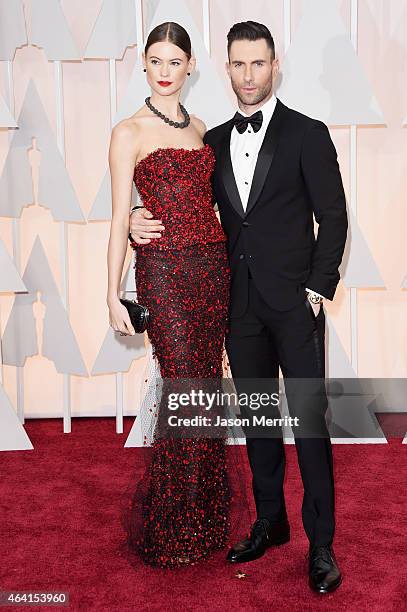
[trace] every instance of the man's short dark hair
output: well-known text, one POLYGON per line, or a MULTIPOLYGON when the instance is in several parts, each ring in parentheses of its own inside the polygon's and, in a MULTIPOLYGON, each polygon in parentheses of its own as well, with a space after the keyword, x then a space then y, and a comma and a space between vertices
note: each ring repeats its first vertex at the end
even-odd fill
POLYGON ((227 51, 229 57, 230 47, 235 40, 251 40, 253 41, 261 39, 265 39, 268 46, 271 50, 273 60, 275 57, 275 47, 273 38, 268 28, 263 24, 253 21, 248 21, 244 22, 240 22, 233 25, 229 31, 227 37, 227 51))

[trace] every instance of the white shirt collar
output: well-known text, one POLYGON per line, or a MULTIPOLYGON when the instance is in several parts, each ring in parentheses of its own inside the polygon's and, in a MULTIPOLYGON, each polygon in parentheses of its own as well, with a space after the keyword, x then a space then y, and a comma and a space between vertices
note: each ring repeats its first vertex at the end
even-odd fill
MULTIPOLYGON (((256 110, 261 110, 263 115, 263 125, 268 125, 269 122, 274 112, 277 101, 275 94, 273 93, 270 99, 266 102, 259 108, 256 110)), ((246 113, 238 108, 238 112, 244 116, 251 116, 246 113)))

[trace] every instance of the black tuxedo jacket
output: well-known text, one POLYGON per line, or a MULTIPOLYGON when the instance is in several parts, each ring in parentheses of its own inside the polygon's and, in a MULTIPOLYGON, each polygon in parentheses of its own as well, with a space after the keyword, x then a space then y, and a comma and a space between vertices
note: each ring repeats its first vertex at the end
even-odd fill
POLYGON ((227 244, 232 276, 230 313, 233 317, 243 314, 247 300, 248 266, 256 286, 267 303, 273 308, 282 311, 292 308, 305 298, 305 286, 332 300, 340 277, 338 270, 344 251, 348 224, 345 196, 337 159, 337 154, 326 125, 289 108, 278 99, 258 156, 246 212, 243 208, 233 172, 230 154, 230 138, 233 125, 233 119, 210 130, 205 134, 204 142, 213 148, 216 158, 215 170, 212 176, 214 200, 218 205, 222 226, 228 238, 227 244), (315 240, 313 214, 318 224, 318 234, 315 240))

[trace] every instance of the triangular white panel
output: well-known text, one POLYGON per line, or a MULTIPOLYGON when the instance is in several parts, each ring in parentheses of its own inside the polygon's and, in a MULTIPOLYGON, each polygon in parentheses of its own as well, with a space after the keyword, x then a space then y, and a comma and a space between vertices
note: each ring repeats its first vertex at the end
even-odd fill
POLYGON ((404 47, 406 40, 407 8, 405 1, 401 0, 395 2, 387 3, 385 12, 372 10, 371 6, 370 15, 371 19, 376 21, 377 27, 386 32, 386 38, 389 43, 389 47, 392 51, 394 48, 394 44, 399 44, 404 47))
MULTIPOLYGON (((357 430, 352 426, 352 420, 345 428, 343 425, 341 415, 341 411, 334 402, 329 402, 326 417, 327 424, 331 425, 331 421, 335 423, 335 427, 331 430, 334 436, 349 439, 356 436, 355 435, 357 431, 362 432, 366 430, 366 428, 357 430), (339 420, 332 416, 332 412, 339 414, 339 420)), ((286 417, 290 416, 284 382, 285 381, 281 381, 282 384, 283 394, 280 393, 280 410, 282 417, 286 417)), ((287 443, 294 443, 294 435, 295 425, 292 427, 288 424, 283 423, 282 427, 284 442, 287 443)), ((365 418, 368 430, 371 428, 369 413, 365 413, 365 418)))
POLYGON ((403 288, 407 288, 407 275, 406 275, 402 283, 401 287, 403 288))
POLYGON ((81 59, 81 57, 67 23, 59 0, 35 0, 31 5, 31 37, 30 44, 43 48, 48 60, 70 60, 81 59))
POLYGON ((24 207, 33 202, 34 197, 33 194, 32 175, 28 155, 28 145, 17 146, 16 141, 20 130, 16 130, 12 138, 10 145, 0 178, 0 216, 16 218, 20 217, 24 207))
POLYGON ((39 204, 50 210, 55 220, 60 221, 84 221, 84 217, 64 162, 56 143, 54 135, 34 83, 30 80, 18 120, 18 128, 13 136, 0 180, 0 215, 18 218, 21 214, 22 208, 33 201, 31 171, 28 158, 27 151, 32 145, 32 137, 36 137, 37 147, 41 152, 38 195, 39 204))
POLYGON ((349 219, 348 234, 343 259, 340 268, 341 276, 346 287, 356 287, 360 288, 379 287, 385 287, 384 283, 367 243, 361 231, 357 221, 351 209, 348 209, 348 221, 349 219))
MULTIPOLYGON (((208 55, 201 36, 183 0, 175 0, 171 2, 160 2, 146 33, 159 24, 166 21, 175 21, 184 27, 190 35, 194 54, 197 60, 196 70, 187 80, 184 86, 182 99, 189 113, 196 115, 206 123, 208 129, 223 122, 231 117, 234 113, 234 109, 228 97, 214 64, 208 55)), ((126 92, 114 120, 114 125, 124 118, 134 115, 135 110, 141 107, 144 103, 146 96, 150 95, 150 89, 146 81, 140 56, 136 63, 126 92)))
POLYGON ((86 48, 84 55, 85 58, 103 58, 120 59, 123 57, 126 48, 136 44, 136 35, 137 31, 136 20, 135 0, 104 0, 102 6, 86 48))
POLYGON ((23 8, 23 4, 21 0, 0 0, 0 60, 13 60, 16 48, 27 44, 27 40, 24 15, 23 8))
MULTIPOLYGON (((374 392, 370 393, 365 380, 360 382, 357 378, 344 379, 336 378, 327 380, 325 386, 328 399, 328 405, 326 413, 326 422, 333 442, 345 440, 349 443, 360 443, 364 441, 373 440, 378 443, 386 443, 386 438, 379 424, 375 413, 380 411, 380 399, 374 392)), ((284 442, 294 443, 294 427, 283 424, 283 430, 284 442)), ((281 403, 280 407, 282 416, 289 416, 287 397, 285 393, 281 397, 281 403)))
POLYGON ((36 322, 33 312, 33 305, 37 300, 37 292, 39 292, 41 302, 45 307, 45 316, 43 322, 43 333, 42 352, 43 356, 54 362, 56 369, 59 373, 66 373, 83 376, 88 374, 61 298, 41 242, 37 235, 25 269, 23 280, 29 293, 28 295, 16 296, 3 336, 3 360, 5 364, 23 366, 27 357, 38 353, 38 347, 36 322))
POLYGON ((144 338, 144 334, 136 334, 133 336, 122 336, 109 327, 102 345, 94 364, 91 373, 92 375, 113 373, 122 372, 127 372, 132 364, 133 360, 143 357, 146 353, 144 338))
POLYGON ((145 446, 143 436, 142 429, 140 423, 139 415, 136 415, 131 429, 126 440, 124 447, 126 448, 137 447, 141 447, 145 446))
MULTIPOLYGON (((153 20, 156 13, 161 0, 149 0, 149 2, 146 2, 143 7, 143 15, 144 21, 146 25, 144 29, 145 39, 147 39, 148 34, 154 26, 152 26, 153 20)), ((176 21, 175 19, 171 19, 171 21, 176 21)))
POLYGON ((40 166, 38 189, 38 200, 39 204, 49 209, 56 221, 64 221, 68 222, 79 221, 85 221, 77 196, 67 171, 65 163, 55 143, 49 143, 46 149, 42 149, 42 154, 40 166))
POLYGON ((0 239, 0 268, 1 272, 0 279, 0 293, 9 292, 23 292, 27 290, 14 264, 5 247, 4 243, 0 239))
POLYGON ((337 334, 334 326, 331 321, 329 316, 326 316, 326 342, 325 346, 327 358, 326 361, 326 376, 329 378, 355 378, 356 374, 353 368, 345 350, 337 334))
POLYGON ((65 373, 80 376, 88 376, 87 370, 65 309, 59 296, 45 296, 44 301, 48 311, 44 321, 43 352, 43 356, 54 362, 55 367, 58 373, 65 373))
POLYGON ((10 401, 2 385, 0 383, 0 451, 25 450, 32 449, 34 448, 24 428, 19 420, 15 411, 12 406, 10 401))
POLYGON ((17 127, 17 123, 11 114, 2 96, 0 94, 0 128, 13 128, 17 127))
MULTIPOLYGON (((396 40, 404 44, 405 42, 405 25, 407 18, 407 7, 405 2, 393 2, 386 6, 386 19, 389 24, 389 38, 391 43, 396 40), (396 36, 400 31, 400 39, 396 36)), ((383 19, 383 13, 380 11, 371 11, 370 16, 377 21, 376 23, 379 27, 383 19)))
POLYGON ((305 114, 319 119, 331 125, 343 125, 384 124, 384 119, 380 108, 368 82, 334 0, 304 0, 304 12, 297 30, 293 34, 293 38, 282 65, 282 80, 278 95, 285 104, 305 114))
POLYGON ((23 295, 16 295, 4 332, 2 340, 2 358, 4 364, 9 365, 23 367, 27 358, 37 355, 39 350, 38 343, 36 324, 33 311, 33 305, 36 300, 36 296, 32 294, 23 295))
MULTIPOLYGON (((112 201, 110 171, 108 167, 104 176, 98 192, 91 209, 88 218, 89 221, 104 221, 111 220, 112 216, 112 201)), ((137 200, 137 191, 133 182, 132 187, 132 191, 131 204, 133 205, 137 200)))
POLYGON ((327 387, 329 398, 329 405, 326 416, 329 429, 334 440, 338 438, 358 442, 373 440, 378 443, 387 443, 386 437, 383 432, 375 414, 380 408, 380 399, 375 394, 369 395, 369 390, 365 388, 366 381, 362 380, 360 385, 358 378, 351 381, 347 380, 332 381, 331 385, 327 387))
POLYGON ((135 281, 135 271, 134 267, 135 255, 133 252, 131 262, 122 280, 121 285, 121 291, 125 292, 125 293, 129 292, 133 294, 130 299, 137 299, 135 294, 136 290, 135 281))
POLYGON ((44 142, 55 140, 55 136, 46 113, 34 81, 30 79, 26 89, 18 120, 18 129, 15 134, 15 142, 16 146, 24 146, 31 147, 33 136, 44 142))

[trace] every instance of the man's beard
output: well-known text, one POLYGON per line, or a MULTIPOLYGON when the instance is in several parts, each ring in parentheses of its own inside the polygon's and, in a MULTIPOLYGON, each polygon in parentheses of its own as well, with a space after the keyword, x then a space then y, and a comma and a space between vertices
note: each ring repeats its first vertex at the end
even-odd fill
POLYGON ((251 105, 255 106, 262 102, 270 93, 272 89, 272 80, 267 85, 262 88, 258 90, 255 96, 251 96, 247 95, 247 98, 240 90, 238 86, 237 86, 231 81, 232 88, 236 95, 239 101, 240 102, 245 105, 251 105))

